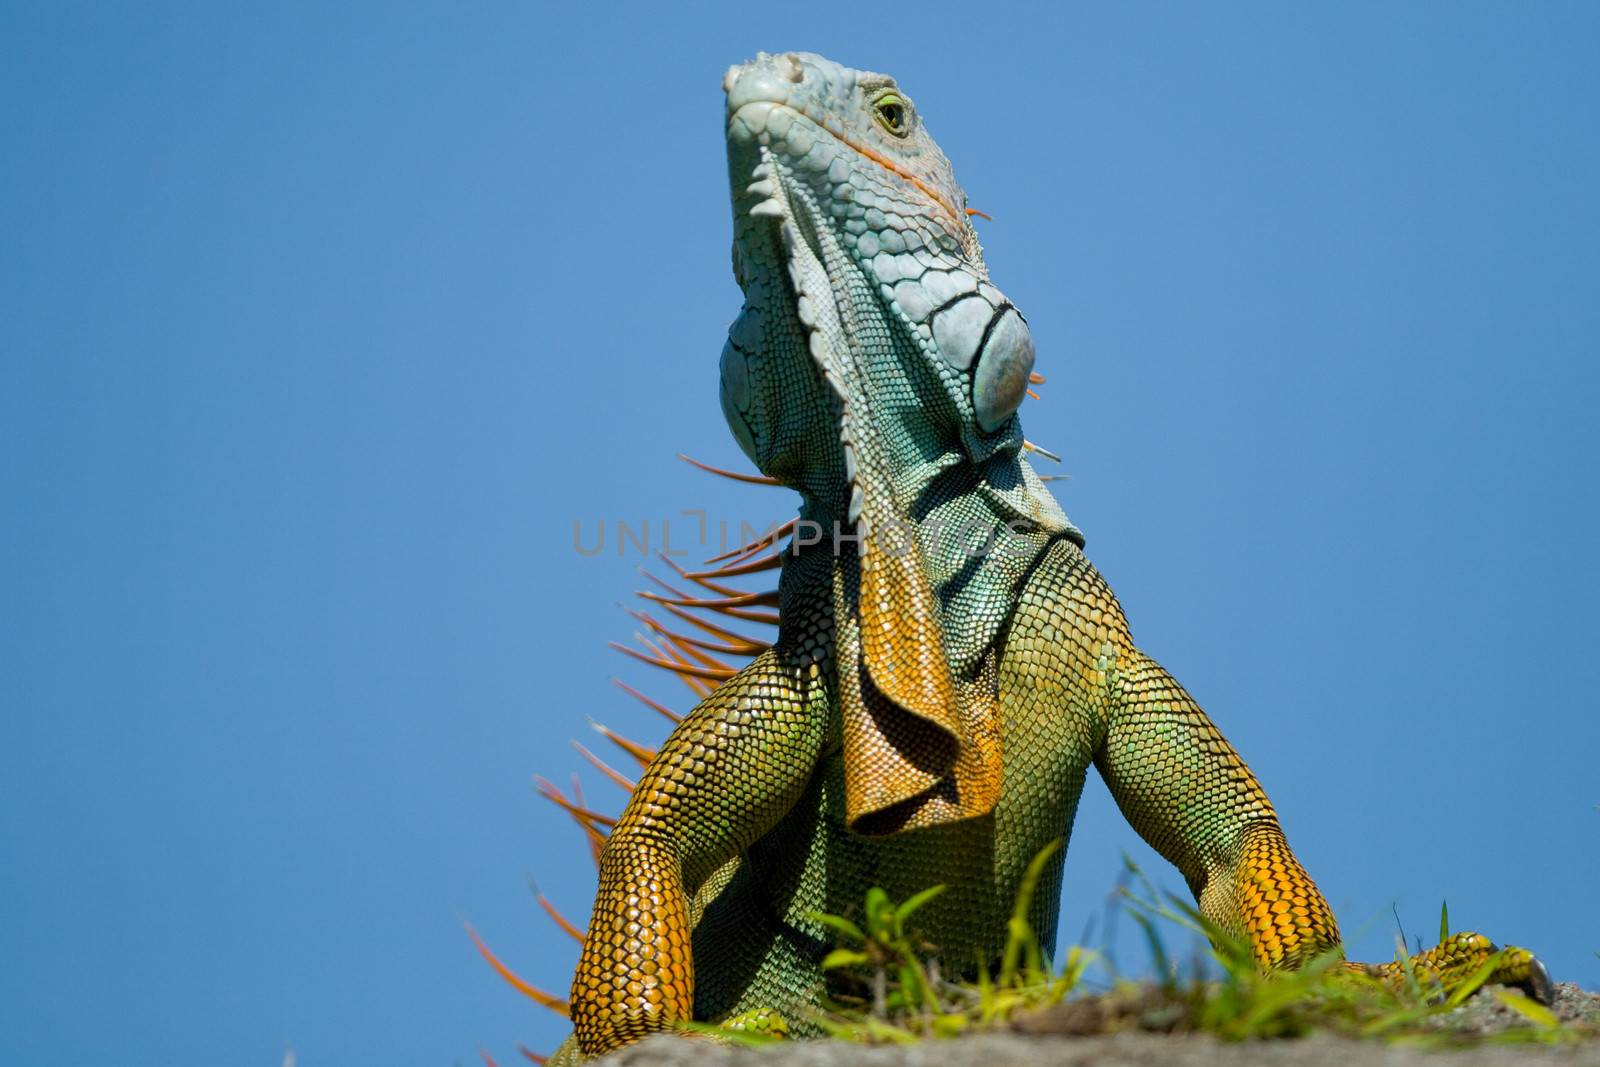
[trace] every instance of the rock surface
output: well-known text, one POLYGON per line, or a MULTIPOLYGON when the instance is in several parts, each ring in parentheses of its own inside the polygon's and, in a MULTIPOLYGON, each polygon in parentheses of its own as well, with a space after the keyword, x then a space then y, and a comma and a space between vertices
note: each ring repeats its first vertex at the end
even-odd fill
MULTIPOLYGON (((1526 1024, 1521 1016, 1495 998, 1480 993, 1450 1012, 1437 1017, 1437 1026, 1468 1035, 1488 1035, 1526 1024)), ((1555 1003, 1550 1008, 1563 1023, 1588 1023, 1600 1029, 1600 993, 1589 992, 1572 983, 1557 983, 1555 1003)))
MULTIPOLYGON (((1063 1036, 1036 1022, 1027 1034, 999 1032, 902 1046, 871 1047, 832 1041, 780 1043, 761 1048, 745 1048, 662 1034, 598 1061, 606 1067, 953 1067, 970 1063, 990 1067, 1320 1067, 1513 1067, 1520 1064, 1547 1064, 1553 1067, 1600 1067, 1600 1037, 1555 1046, 1526 1043, 1490 1045, 1445 1049, 1355 1041, 1330 1036, 1230 1043, 1221 1042, 1208 1035, 1129 1032, 1091 1036, 1063 1036)), ((1489 995, 1479 994, 1451 1013, 1439 1017, 1439 1027, 1484 1036, 1528 1025, 1521 1016, 1489 995)), ((1553 1009, 1562 1021, 1600 1026, 1600 995, 1561 983, 1553 1009)))
POLYGON ((1000 1033, 896 1047, 866 1047, 837 1042, 802 1042, 759 1049, 743 1049, 661 1035, 600 1061, 610 1067, 949 1067, 972 1063, 987 1067, 1351 1067, 1354 1063, 1367 1067, 1508 1067, 1532 1063, 1563 1067, 1600 1065, 1600 1046, 1592 1043, 1552 1047, 1528 1045, 1480 1046, 1446 1052, 1325 1037, 1226 1044, 1204 1035, 1177 1036, 1131 1033, 1097 1037, 1053 1038, 1000 1033))

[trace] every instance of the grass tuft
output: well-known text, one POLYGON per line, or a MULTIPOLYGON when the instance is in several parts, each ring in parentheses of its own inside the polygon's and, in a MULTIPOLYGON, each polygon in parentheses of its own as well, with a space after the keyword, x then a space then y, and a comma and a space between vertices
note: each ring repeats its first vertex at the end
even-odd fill
MULTIPOLYGON (((1061 846, 1059 842, 1040 852, 1028 867, 1008 921, 1006 942, 997 967, 981 965, 955 975, 934 945, 917 935, 916 913, 945 890, 935 885, 898 904, 877 887, 868 892, 858 921, 821 912, 811 916, 834 934, 837 945, 822 962, 834 992, 814 1021, 833 1038, 879 1045, 945 1038, 981 1030, 1012 1029, 1035 1034, 1083 1035, 1133 1030, 1206 1033, 1230 1041, 1300 1037, 1317 1032, 1384 1041, 1439 1045, 1516 1042, 1559 1043, 1600 1037, 1600 1029, 1589 1023, 1563 1023, 1548 1009, 1513 991, 1494 989, 1495 998, 1525 1023, 1488 1034, 1472 1032, 1456 1010, 1485 983, 1497 964, 1493 958, 1451 990, 1424 984, 1407 967, 1402 983, 1390 984, 1346 968, 1339 950, 1328 952, 1292 972, 1261 974, 1245 941, 1210 922, 1188 900, 1159 892, 1132 862, 1118 894, 1145 936, 1157 981, 1130 982, 1103 955, 1076 945, 1066 950, 1058 967, 1049 960, 1027 919, 1045 867, 1061 846), (1167 948, 1166 934, 1175 929, 1209 945, 1185 977, 1167 948)), ((1449 937, 1448 907, 1441 905, 1440 938, 1449 937)), ((745 1031, 738 1039, 750 1043, 772 1039, 745 1031)))

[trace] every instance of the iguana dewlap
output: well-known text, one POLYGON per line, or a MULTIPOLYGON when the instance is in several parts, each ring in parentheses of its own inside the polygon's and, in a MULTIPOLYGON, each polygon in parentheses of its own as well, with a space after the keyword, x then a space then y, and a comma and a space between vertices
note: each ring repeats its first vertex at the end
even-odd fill
MULTIPOLYGON (((1334 915, 1293 854, 1263 789, 1191 696, 1135 644, 1114 594, 1083 553, 1083 541, 1029 465, 1018 415, 1035 357, 1026 319, 990 280, 962 191, 908 96, 887 76, 848 69, 816 55, 786 52, 729 69, 724 81, 736 275, 745 299, 720 360, 722 408, 741 447, 765 475, 801 493, 800 526, 781 562, 778 641, 701 700, 651 759, 600 855, 600 880, 569 1008, 581 1054, 595 1055, 686 1019, 714 1021, 761 1008, 783 1013, 800 1033, 822 987, 828 931, 807 915, 850 912, 874 885, 900 900, 939 882, 949 889, 919 913, 922 934, 957 966, 998 959, 1023 870, 1040 850, 1069 832, 1090 764, 1098 769, 1130 824, 1182 872, 1206 917, 1248 939, 1262 968, 1292 967, 1340 943, 1334 915)), ((1486 939, 1461 934, 1411 962, 1448 978, 1470 971, 1493 950, 1486 939)), ((1062 856, 1056 853, 1028 917, 1042 944, 1055 943, 1062 856)), ((1495 979, 1549 987, 1541 966, 1525 951, 1509 950, 1495 979)))

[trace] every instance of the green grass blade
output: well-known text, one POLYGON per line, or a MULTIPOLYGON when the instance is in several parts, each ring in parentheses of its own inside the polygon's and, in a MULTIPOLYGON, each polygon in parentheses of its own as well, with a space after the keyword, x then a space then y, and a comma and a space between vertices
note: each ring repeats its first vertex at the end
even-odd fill
POLYGON ((1498 1001, 1544 1029, 1558 1029, 1560 1025, 1559 1019, 1547 1008, 1535 1002, 1519 992, 1505 989, 1497 989, 1493 991, 1498 1001))
POLYGON ((765 1047, 784 1040, 782 1036, 756 1031, 727 1028, 720 1024, 684 1020, 673 1024, 673 1030, 703 1035, 731 1044, 753 1048, 765 1047))
POLYGON ((932 886, 916 894, 898 906, 894 911, 894 921, 897 927, 903 929, 903 924, 917 911, 926 904, 944 892, 948 886, 942 884, 932 886))
POLYGON ((849 920, 839 916, 817 911, 807 912, 808 918, 830 928, 837 933, 854 942, 865 942, 867 938, 864 932, 854 923, 849 920))
POLYGON ((865 903, 865 917, 866 929, 872 937, 882 939, 892 936, 892 919, 894 910, 890 902, 886 891, 879 887, 872 887, 867 893, 865 903))
POLYGON ((1173 974, 1168 954, 1162 937, 1149 917, 1139 911, 1129 911, 1129 916, 1138 924, 1146 939, 1159 981, 1169 987, 1173 980, 1173 974))
POLYGON ((1062 841, 1058 839, 1043 847, 1030 862, 1020 883, 1011 918, 1008 923, 1008 936, 1003 955, 999 983, 1003 988, 1016 984, 1019 962, 1025 952, 1029 952, 1030 965, 1037 957, 1038 945, 1027 919, 1037 887, 1046 865, 1062 846, 1062 841))
POLYGON ((823 971, 845 967, 865 965, 870 962, 870 958, 865 952, 843 948, 839 948, 830 952, 824 957, 819 966, 823 971))

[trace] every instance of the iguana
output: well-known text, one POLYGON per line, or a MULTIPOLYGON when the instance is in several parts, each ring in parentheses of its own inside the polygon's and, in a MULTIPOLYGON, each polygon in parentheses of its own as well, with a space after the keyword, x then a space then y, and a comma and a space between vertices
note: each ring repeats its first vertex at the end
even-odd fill
MULTIPOLYGON (((700 582, 725 597, 709 605, 757 619, 762 601, 713 580, 780 565, 777 642, 765 647, 705 623, 719 642, 678 642, 664 661, 705 681, 705 695, 646 764, 599 857, 599 885, 570 996, 574 1034, 561 1058, 592 1057, 683 1020, 720 1021, 751 1011, 777 1011, 800 1033, 824 983, 818 964, 830 941, 813 912, 847 913, 875 885, 900 899, 939 882, 948 888, 919 914, 926 938, 952 961, 997 960, 1020 879, 1031 858, 1069 831, 1091 763, 1134 828, 1182 873, 1206 917, 1247 940, 1262 969, 1292 968, 1340 944, 1335 916, 1292 852, 1264 790, 1200 707, 1134 640, 1113 592, 1083 553, 1084 541, 1030 465, 1017 411, 1033 380, 1034 349, 1025 317, 990 281, 963 191, 912 102, 891 77, 847 68, 814 54, 784 52, 728 69, 723 83, 734 225, 733 270, 745 300, 720 357, 721 406, 738 443, 767 479, 800 492, 800 513, 787 549, 768 536, 700 582), (737 673, 701 666, 710 647, 760 653, 737 673)), ((1461 933, 1409 963, 1448 980, 1469 973, 1496 950, 1485 937, 1461 933)), ((1055 943, 1062 864, 1059 852, 1047 868, 1029 918, 1042 945, 1055 943)), ((1545 968, 1525 950, 1507 949, 1493 978, 1551 996, 1545 968)), ((1346 965, 1382 975, 1401 965, 1346 965)), ((681 615, 692 598, 661 598, 681 615)))

